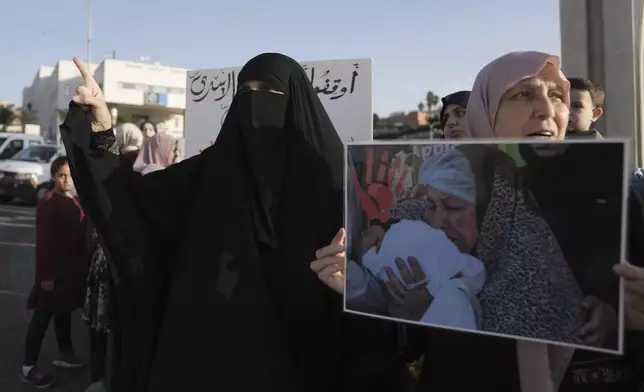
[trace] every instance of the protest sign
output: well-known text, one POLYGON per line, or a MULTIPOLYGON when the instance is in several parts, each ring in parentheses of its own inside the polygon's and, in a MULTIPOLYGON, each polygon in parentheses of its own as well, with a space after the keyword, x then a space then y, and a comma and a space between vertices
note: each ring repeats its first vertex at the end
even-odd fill
MULTIPOLYGON (((320 99, 343 142, 352 140, 365 141, 372 141, 373 125, 372 94, 372 59, 361 59, 335 60, 305 62, 301 64, 314 87, 320 99)), ((237 76, 242 67, 230 67, 226 68, 193 70, 187 73, 185 128, 185 158, 195 155, 208 146, 216 139, 238 86, 237 76)))
POLYGON ((397 143, 369 142, 348 144, 346 182, 347 261, 345 295, 345 311, 428 326, 570 346, 611 353, 621 353, 623 335, 608 332, 622 324, 622 294, 618 277, 612 273, 612 265, 625 260, 627 145, 624 141, 576 141, 547 145, 531 142, 505 143, 444 141, 397 143), (596 314, 585 305, 590 299, 602 305, 604 327, 594 327, 596 314), (590 228, 586 216, 592 216, 597 225, 590 228), (596 156, 604 157, 598 168, 596 156))

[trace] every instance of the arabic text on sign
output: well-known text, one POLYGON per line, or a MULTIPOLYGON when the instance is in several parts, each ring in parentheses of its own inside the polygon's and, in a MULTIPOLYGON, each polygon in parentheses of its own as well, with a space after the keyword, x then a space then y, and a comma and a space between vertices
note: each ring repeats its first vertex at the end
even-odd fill
POLYGON ((334 79, 330 76, 331 70, 327 69, 316 79, 316 67, 309 67, 306 65, 302 66, 305 70, 310 72, 309 77, 314 87, 317 94, 322 94, 328 96, 330 100, 334 100, 344 97, 347 93, 351 94, 355 91, 356 79, 358 75, 359 63, 354 63, 350 81, 348 85, 342 83, 344 79, 340 78, 334 79), (323 82, 322 87, 321 87, 315 83, 319 81, 323 82))
POLYGON ((204 100, 209 96, 211 97, 213 101, 220 101, 230 94, 234 94, 236 90, 236 79, 235 72, 233 71, 226 73, 222 71, 221 75, 218 75, 211 78, 199 71, 195 71, 195 74, 189 75, 190 83, 190 91, 193 102, 200 102, 204 100))

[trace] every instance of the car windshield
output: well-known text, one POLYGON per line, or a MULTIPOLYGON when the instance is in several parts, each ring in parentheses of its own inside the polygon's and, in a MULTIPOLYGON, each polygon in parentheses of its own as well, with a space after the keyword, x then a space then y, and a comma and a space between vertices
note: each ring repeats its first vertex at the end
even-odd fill
POLYGON ((21 151, 12 157, 11 160, 25 161, 34 162, 44 163, 48 163, 51 159, 57 152, 57 148, 49 146, 32 146, 21 151))

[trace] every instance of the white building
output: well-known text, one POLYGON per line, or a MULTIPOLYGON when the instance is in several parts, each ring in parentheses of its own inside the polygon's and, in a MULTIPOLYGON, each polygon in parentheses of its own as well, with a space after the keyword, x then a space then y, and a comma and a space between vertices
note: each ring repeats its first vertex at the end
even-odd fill
MULTIPOLYGON (((159 130, 166 131, 176 137, 183 138, 183 116, 185 109, 185 89, 187 69, 176 68, 154 64, 126 61, 114 59, 106 59, 101 64, 90 67, 103 91, 106 100, 113 116, 113 123, 124 121, 139 123, 146 120, 155 121, 159 130)), ((55 67, 40 67, 31 85, 23 89, 23 107, 27 110, 35 111, 44 137, 52 141, 58 140, 58 127, 62 120, 61 116, 66 112, 77 87, 82 84, 81 76, 72 61, 59 61, 55 67)))
POLYGON ((95 72, 95 77, 103 92, 113 117, 126 117, 133 122, 138 123, 147 120, 155 122, 159 130, 165 131, 179 138, 183 138, 185 103, 186 69, 170 67, 157 64, 134 62, 112 59, 107 59, 101 63, 95 72))

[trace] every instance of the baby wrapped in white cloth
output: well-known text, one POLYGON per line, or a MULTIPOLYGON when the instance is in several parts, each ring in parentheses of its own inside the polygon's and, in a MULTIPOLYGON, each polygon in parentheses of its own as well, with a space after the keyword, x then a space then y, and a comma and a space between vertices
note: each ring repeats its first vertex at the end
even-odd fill
MULTIPOLYGON (((426 280, 413 284, 415 286, 427 284, 427 288, 433 297, 433 301, 420 320, 423 323, 469 329, 477 329, 480 310, 476 296, 485 284, 485 268, 480 260, 466 253, 461 253, 454 243, 448 239, 443 231, 436 229, 421 221, 413 220, 403 220, 389 227, 376 254, 376 247, 370 249, 363 257, 362 263, 378 280, 389 281, 385 268, 389 266, 404 285, 403 279, 395 263, 395 258, 401 258, 406 261, 410 257, 416 258, 425 274, 426 280)), ((406 285, 409 290, 414 286, 406 285)))

